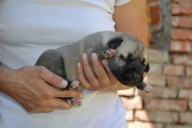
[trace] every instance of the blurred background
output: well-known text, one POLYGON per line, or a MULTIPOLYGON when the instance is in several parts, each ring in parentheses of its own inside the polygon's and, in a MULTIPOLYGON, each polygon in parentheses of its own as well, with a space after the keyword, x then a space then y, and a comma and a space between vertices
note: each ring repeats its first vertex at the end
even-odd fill
POLYGON ((120 94, 125 105, 126 105, 127 113, 126 119, 130 128, 192 128, 192 0, 147 0, 148 4, 147 10, 148 16, 148 20, 150 27, 149 38, 150 50, 149 48, 150 68, 150 72, 147 76, 145 80, 154 87, 154 92, 149 94, 145 94, 137 89, 132 89, 124 91, 119 91, 119 95, 120 94))

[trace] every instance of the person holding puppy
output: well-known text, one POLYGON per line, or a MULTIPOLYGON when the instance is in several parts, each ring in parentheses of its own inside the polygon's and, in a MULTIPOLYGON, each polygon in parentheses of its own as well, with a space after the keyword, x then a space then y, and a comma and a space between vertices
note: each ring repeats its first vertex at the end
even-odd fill
MULTIPOLYGON (((99 73, 96 74, 90 70, 86 54, 82 54, 82 63, 77 65, 77 76, 78 80, 82 86, 90 91, 84 92, 84 95, 80 92, 74 90, 66 91, 57 90, 53 86, 60 88, 65 88, 68 83, 62 78, 52 73, 44 67, 38 66, 33 66, 40 54, 47 49, 53 49, 67 44, 65 42, 74 42, 91 33, 104 30, 113 31, 130 32, 144 42, 147 43, 147 23, 145 10, 146 8, 146 0, 56 0, 27 0, 23 1, 17 0, 12 1, 8 0, 0 0, 0 60, 1 64, 0 71, 0 128, 32 128, 36 127, 45 128, 99 128, 128 128, 127 124, 125 120, 125 108, 116 92, 111 90, 115 86, 118 90, 119 83, 111 74, 107 72, 106 61, 99 62, 96 54, 91 55, 92 64, 99 73), (79 107, 74 107, 59 98, 65 98, 63 97, 82 98, 82 105, 79 107)), ((79 84, 75 80, 72 84, 79 84)))

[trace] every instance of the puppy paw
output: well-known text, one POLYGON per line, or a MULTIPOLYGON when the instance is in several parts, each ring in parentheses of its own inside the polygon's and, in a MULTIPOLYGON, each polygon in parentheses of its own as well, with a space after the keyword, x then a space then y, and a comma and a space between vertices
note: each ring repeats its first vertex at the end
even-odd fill
POLYGON ((110 59, 117 54, 117 53, 118 52, 113 49, 108 49, 110 50, 106 50, 106 51, 102 53, 102 58, 108 60, 110 59))
POLYGON ((153 92, 153 87, 151 85, 147 85, 143 90, 144 92, 149 93, 153 92))
POLYGON ((81 106, 81 101, 77 98, 73 98, 72 100, 71 98, 71 103, 74 107, 78 107, 81 106))

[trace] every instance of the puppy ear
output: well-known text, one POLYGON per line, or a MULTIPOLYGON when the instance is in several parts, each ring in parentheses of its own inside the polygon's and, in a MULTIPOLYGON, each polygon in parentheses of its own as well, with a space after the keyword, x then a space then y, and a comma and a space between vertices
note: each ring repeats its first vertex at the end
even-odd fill
POLYGON ((115 49, 120 46, 123 41, 123 39, 121 38, 114 38, 108 42, 108 47, 112 49, 115 49))
POLYGON ((144 72, 149 72, 150 67, 148 62, 146 66, 145 64, 144 72))

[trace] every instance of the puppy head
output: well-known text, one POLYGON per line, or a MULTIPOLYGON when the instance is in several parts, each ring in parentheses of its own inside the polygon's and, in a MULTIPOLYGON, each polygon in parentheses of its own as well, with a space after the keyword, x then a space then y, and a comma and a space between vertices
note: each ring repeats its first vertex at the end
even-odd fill
POLYGON ((136 86, 142 84, 144 72, 148 72, 149 70, 149 65, 146 61, 145 51, 144 44, 139 40, 132 35, 127 33, 121 33, 117 36, 113 38, 108 41, 108 47, 114 49, 116 49, 117 53, 117 55, 110 60, 109 61, 109 67, 111 71, 114 75, 122 84, 130 86, 136 86))

